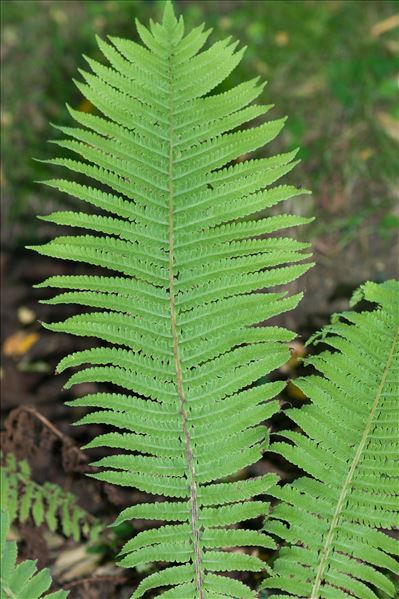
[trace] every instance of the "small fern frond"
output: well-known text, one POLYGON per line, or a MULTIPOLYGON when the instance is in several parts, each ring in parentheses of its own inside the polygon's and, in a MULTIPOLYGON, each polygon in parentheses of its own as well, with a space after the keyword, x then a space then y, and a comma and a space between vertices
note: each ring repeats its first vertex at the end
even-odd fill
POLYGON ((239 63, 244 53, 229 38, 201 52, 209 33, 199 26, 185 36, 183 18, 177 19, 168 0, 161 23, 136 27, 144 45, 117 38, 98 42, 109 66, 87 59, 91 72, 82 71, 78 87, 101 114, 92 115, 69 109, 78 126, 57 128, 65 138, 53 142, 76 157, 54 159, 49 162, 90 180, 88 184, 60 178, 46 183, 106 213, 58 212, 44 219, 79 231, 74 235, 59 237, 36 249, 43 255, 114 270, 115 276, 88 274, 51 277, 39 286, 65 290, 48 303, 86 306, 89 310, 60 322, 45 325, 49 330, 97 338, 108 344, 73 354, 62 360, 57 370, 88 365, 71 376, 66 387, 85 382, 112 383, 126 390, 122 393, 96 393, 70 403, 92 409, 79 423, 108 424, 115 430, 95 438, 87 447, 106 447, 122 450, 95 463, 104 470, 94 476, 107 482, 136 488, 169 500, 133 506, 121 513, 117 522, 137 517, 172 522, 152 533, 142 532, 126 544, 120 564, 129 567, 156 561, 169 562, 173 565, 146 578, 134 594, 135 599, 154 588, 175 585, 163 597, 255 597, 254 592, 239 581, 220 576, 219 572, 263 570, 266 564, 252 554, 231 552, 230 547, 272 544, 263 533, 225 528, 267 514, 269 503, 251 497, 266 494, 277 478, 271 474, 249 481, 224 482, 226 478, 257 461, 268 444, 268 433, 262 422, 279 409, 275 397, 284 384, 270 382, 251 389, 253 383, 284 363, 289 356, 287 344, 294 336, 283 328, 254 326, 295 307, 302 296, 271 289, 292 281, 310 269, 308 246, 280 233, 310 221, 297 215, 268 216, 262 211, 307 192, 290 185, 274 185, 295 166, 296 151, 268 158, 247 159, 247 155, 275 138, 284 126, 284 118, 236 130, 267 113, 271 106, 251 105, 264 89, 256 78, 223 93, 212 93, 239 63))
POLYGON ((355 295, 352 305, 362 299, 379 304, 372 312, 346 312, 336 317, 317 339, 333 348, 307 360, 324 376, 311 375, 294 381, 312 403, 300 409, 292 409, 286 412, 304 434, 294 431, 284 431, 281 435, 290 441, 274 443, 271 448, 309 474, 282 488, 275 494, 280 500, 265 528, 286 541, 275 563, 273 576, 265 581, 264 587, 288 592, 290 596, 312 599, 331 599, 350 597, 361 599, 377 599, 379 590, 389 597, 397 597, 395 585, 383 571, 398 574, 398 563, 391 555, 399 555, 397 542, 379 529, 392 529, 398 525, 399 470, 397 464, 399 446, 397 433, 398 403, 397 389, 399 368, 399 282, 389 281, 383 284, 365 283, 355 295))
POLYGON ((76 504, 76 499, 71 493, 67 493, 55 484, 47 482, 41 485, 31 479, 30 467, 26 461, 17 461, 13 454, 8 453, 4 460, 4 465, 1 469, 1 492, 2 500, 1 505, 7 510, 11 523, 16 519, 23 524, 30 516, 37 527, 45 523, 52 532, 61 529, 63 534, 68 537, 72 537, 75 541, 79 541, 81 537, 86 537, 93 541, 97 538, 102 526, 97 520, 76 504))
POLYGON ((16 541, 7 541, 7 536, 9 531, 10 521, 9 513, 1 509, 0 536, 0 552, 1 562, 0 585, 0 593, 2 599, 65 599, 69 593, 62 590, 47 594, 47 590, 50 588, 52 581, 49 570, 44 569, 37 572, 36 561, 30 560, 26 560, 17 564, 17 546, 16 541))

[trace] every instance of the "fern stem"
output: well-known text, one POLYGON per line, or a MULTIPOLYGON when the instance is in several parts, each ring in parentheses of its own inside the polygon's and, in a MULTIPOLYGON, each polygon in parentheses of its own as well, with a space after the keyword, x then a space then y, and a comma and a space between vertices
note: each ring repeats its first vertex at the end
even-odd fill
POLYGON ((327 564, 333 545, 333 539, 339 523, 339 521, 353 477, 366 445, 371 429, 386 380, 395 352, 396 345, 399 335, 399 328, 394 337, 391 349, 388 356, 379 387, 378 387, 366 425, 356 452, 341 491, 326 539, 322 552, 321 557, 312 589, 310 599, 320 599, 319 591, 322 583, 327 564))
POLYGON ((191 515, 191 526, 193 537, 195 578, 195 582, 198 594, 198 599, 204 599, 203 582, 203 574, 201 565, 202 557, 202 550, 200 542, 198 499, 196 476, 188 418, 188 402, 184 392, 182 368, 177 328, 174 263, 174 196, 173 173, 173 75, 172 62, 173 54, 171 52, 169 59, 170 92, 169 97, 169 149, 168 172, 169 216, 168 232, 169 242, 169 288, 170 314, 173 343, 173 350, 175 366, 177 390, 180 401, 180 411, 184 436, 187 469, 190 477, 189 483, 190 491, 191 515))

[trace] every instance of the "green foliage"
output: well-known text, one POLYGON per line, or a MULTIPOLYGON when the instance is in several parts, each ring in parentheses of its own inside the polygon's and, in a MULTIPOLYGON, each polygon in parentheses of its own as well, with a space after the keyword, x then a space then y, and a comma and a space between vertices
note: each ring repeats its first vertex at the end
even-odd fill
POLYGON ((274 546, 270 538, 253 530, 225 528, 267 513, 269 503, 251 498, 268 492, 275 482, 274 474, 232 483, 224 479, 258 460, 268 445, 268 433, 262 423, 279 409, 275 397, 284 383, 267 383, 250 389, 251 384, 283 364, 289 356, 287 345, 294 335, 279 327, 253 326, 295 307, 302 296, 269 289, 294 280, 309 269, 307 245, 279 235, 282 229, 305 224, 309 219, 288 215, 259 217, 259 212, 305 192, 291 185, 272 185, 295 166, 295 152, 257 160, 246 160, 247 155, 279 135, 285 119, 273 120, 238 132, 236 128, 264 115, 270 107, 250 104, 264 89, 257 79, 249 80, 226 92, 218 93, 218 86, 240 62, 243 53, 229 37, 200 52, 210 33, 201 26, 184 35, 183 19, 176 20, 171 4, 167 1, 162 24, 136 25, 144 45, 118 38, 97 42, 110 66, 88 59, 92 72, 80 71, 84 81, 76 85, 103 116, 69 110, 79 126, 57 128, 67 137, 53 142, 79 156, 77 160, 61 157, 48 162, 89 178, 90 185, 68 179, 50 180, 48 185, 74 196, 111 216, 59 211, 43 219, 94 233, 62 236, 36 248, 41 254, 109 269, 119 276, 88 274, 51 277, 39 286, 68 290, 49 301, 53 304, 76 304, 97 309, 45 326, 51 330, 99 338, 109 344, 72 354, 61 361, 57 371, 86 364, 90 366, 71 375, 67 387, 84 382, 109 382, 124 388, 126 393, 97 393, 69 402, 74 406, 94 408, 80 423, 102 423, 118 429, 95 438, 87 447, 106 447, 122 450, 95 463, 104 470, 94 475, 99 480, 135 488, 169 500, 127 507, 117 519, 117 524, 133 518, 163 520, 172 524, 140 533, 124 546, 120 566, 133 567, 154 561, 171 562, 172 566, 147 577, 133 595, 136 599, 152 588, 178 585, 163 597, 255 597, 254 593, 238 580, 220 576, 219 572, 264 570, 267 566, 256 556, 229 551, 230 547, 274 546))
POLYGON ((383 592, 389 597, 397 597, 395 586, 382 570, 398 574, 398 563, 392 556, 399 553, 397 542, 379 529, 391 529, 398 525, 398 501, 399 473, 396 460, 399 442, 397 431, 398 413, 397 388, 399 365, 398 337, 399 333, 399 282, 389 281, 380 285, 369 282, 363 285, 354 296, 352 305, 363 299, 377 303, 378 308, 370 312, 346 312, 336 317, 315 339, 331 346, 333 351, 326 351, 308 360, 323 376, 311 375, 294 382, 313 402, 300 409, 291 409, 287 414, 303 432, 285 431, 282 435, 289 441, 272 444, 272 450, 279 453, 309 474, 282 488, 275 494, 282 502, 273 510, 272 517, 265 527, 268 532, 279 536, 288 543, 280 551, 274 567, 274 575, 265 581, 264 587, 286 591, 292 596, 310 599, 337 599, 348 597, 363 599, 377 599, 377 592, 383 592))
POLYGON ((26 560, 17 564, 17 545, 15 541, 6 541, 9 530, 10 521, 9 514, 5 511, 1 509, 0 536, 0 552, 1 560, 0 591, 2 599, 40 599, 44 597, 47 599, 64 599, 68 596, 68 592, 62 590, 47 594, 46 593, 51 585, 52 580, 48 569, 44 569, 38 572, 35 561, 31 560, 26 560))
POLYGON ((74 495, 65 492, 58 485, 47 482, 41 485, 32 480, 29 466, 26 461, 18 462, 13 454, 9 453, 5 458, 5 464, 1 469, 1 502, 2 508, 7 510, 11 522, 17 519, 22 523, 27 521, 30 516, 37 527, 45 523, 52 532, 61 529, 64 535, 78 541, 82 536, 94 541, 98 536, 101 526, 99 522, 77 505, 74 495))

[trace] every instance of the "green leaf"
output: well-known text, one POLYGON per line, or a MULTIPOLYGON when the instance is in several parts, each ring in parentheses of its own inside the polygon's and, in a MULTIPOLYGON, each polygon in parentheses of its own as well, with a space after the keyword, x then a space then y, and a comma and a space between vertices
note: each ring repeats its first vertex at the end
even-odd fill
POLYGON ((32 517, 35 525, 40 526, 44 521, 51 531, 55 532, 61 524, 64 534, 71 535, 78 540, 81 536, 89 537, 93 534, 98 534, 101 528, 100 523, 88 513, 77 506, 74 496, 63 491, 58 485, 48 482, 42 485, 35 482, 30 478, 31 474, 28 463, 24 461, 17 461, 14 455, 10 453, 6 456, 5 465, 1 470, 2 476, 2 492, 7 494, 7 498, 2 501, 2 506, 7 509, 11 519, 17 518, 22 524, 32 517), (73 526, 69 524, 69 508, 75 515, 73 526), (63 508, 65 503, 70 506, 64 513, 63 508), (67 522, 63 522, 63 515, 67 516, 67 522))
MULTIPOLYGON (((99 470, 89 474, 98 480, 137 489, 158 497, 156 501, 125 508, 114 524, 137 518, 171 523, 129 539, 122 551, 121 566, 134 567, 159 561, 176 564, 145 578, 133 596, 140 597, 149 589, 172 585, 161 597, 254 597, 254 593, 242 583, 209 572, 266 569, 260 558, 222 549, 254 545, 273 548, 271 537, 235 527, 240 522, 266 515, 270 503, 251 498, 273 492, 276 480, 272 475, 237 481, 237 475, 259 460, 270 445, 265 423, 279 408, 275 398, 283 383, 260 384, 289 359, 288 344, 295 335, 280 327, 259 325, 296 307, 303 294, 288 294, 281 288, 309 270, 309 245, 281 232, 310 222, 302 216, 277 213, 284 201, 300 202, 299 196, 309 192, 279 181, 295 167, 297 150, 261 159, 252 155, 281 133, 286 119, 265 120, 271 105, 262 100, 253 105, 265 86, 255 78, 221 93, 218 88, 240 62, 245 50, 229 37, 202 49, 209 35, 201 26, 186 33, 183 18, 177 19, 171 2, 166 2, 162 21, 145 26, 137 22, 137 32, 143 44, 117 38, 97 42, 105 63, 85 57, 88 67, 75 84, 99 114, 90 114, 68 109, 77 126, 61 126, 55 142, 59 156, 46 161, 68 174, 45 183, 82 201, 82 210, 53 213, 42 218, 75 233, 65 234, 33 249, 44 255, 85 265, 86 274, 53 276, 38 285, 61 291, 46 303, 86 307, 63 321, 44 324, 48 330, 97 339, 93 347, 62 358, 57 372, 76 367, 65 387, 87 383, 118 385, 122 392, 101 391, 69 402, 85 410, 77 424, 97 424, 113 428, 92 439, 86 448, 102 447, 116 450, 93 464, 99 470)), ((78 512, 69 509, 64 501, 61 511, 64 533, 78 535, 78 512)))
MULTIPOLYGON (((1 563, 0 594, 2 598, 19 599, 66 599, 68 592, 62 590, 49 594, 46 593, 52 583, 51 577, 48 568, 37 572, 36 562, 31 560, 22 561, 16 564, 17 556, 17 545, 15 541, 6 541, 9 530, 10 518, 9 513, 1 509, 1 520, 0 531, 1 535, 0 558, 1 563)), ((13 465, 8 461, 8 466, 13 465)))
POLYGON ((288 431, 281 434, 290 441, 274 443, 271 450, 277 451, 312 477, 300 477, 290 485, 272 488, 270 492, 282 501, 272 511, 272 520, 266 522, 265 531, 282 537, 288 543, 280 552, 275 562, 273 575, 263 583, 263 587, 290 592, 291 596, 317 598, 345 596, 375 599, 380 591, 389 597, 397 597, 397 589, 387 572, 399 573, 397 562, 389 554, 398 555, 398 543, 378 529, 397 528, 399 471, 397 461, 399 447, 396 423, 399 414, 397 396, 399 346, 399 282, 388 281, 382 284, 366 283, 354 294, 351 306, 364 299, 379 306, 371 312, 346 312, 333 318, 332 323, 313 339, 334 348, 307 359, 323 376, 312 375, 295 380, 295 384, 313 403, 285 412, 303 433, 288 431))

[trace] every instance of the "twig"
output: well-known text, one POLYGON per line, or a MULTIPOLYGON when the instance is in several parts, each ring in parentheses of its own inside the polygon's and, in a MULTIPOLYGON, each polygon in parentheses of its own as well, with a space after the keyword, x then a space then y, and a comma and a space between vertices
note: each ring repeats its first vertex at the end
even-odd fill
POLYGON ((62 440, 67 441, 65 435, 58 429, 44 416, 33 407, 28 407, 25 406, 21 407, 21 411, 25 411, 33 415, 37 419, 41 421, 43 425, 53 432, 53 434, 62 440))

